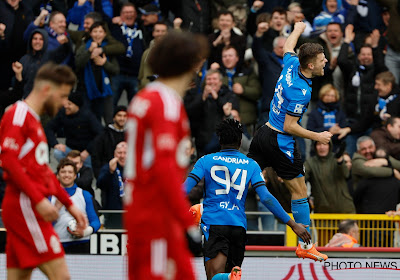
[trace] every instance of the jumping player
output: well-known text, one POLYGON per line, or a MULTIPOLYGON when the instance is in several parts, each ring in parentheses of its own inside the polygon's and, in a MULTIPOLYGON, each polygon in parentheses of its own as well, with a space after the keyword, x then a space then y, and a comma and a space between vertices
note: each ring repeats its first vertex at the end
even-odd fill
POLYGON ((189 205, 183 193, 182 186, 189 161, 189 156, 186 152, 186 148, 190 148, 189 125, 182 99, 192 80, 196 71, 201 67, 208 48, 206 38, 184 32, 180 33, 171 32, 167 35, 153 48, 148 60, 150 67, 160 77, 154 82, 149 84, 133 98, 128 110, 128 120, 126 125, 128 150, 124 173, 126 177, 124 203, 127 211, 123 218, 128 234, 129 279, 147 279, 151 280, 174 279, 181 279, 190 280, 195 278, 191 262, 191 255, 188 249, 185 231, 191 234, 196 234, 199 242, 201 237, 188 210, 189 205))
POLYGON ((204 176, 205 180, 203 210, 201 221, 201 228, 205 238, 203 246, 206 273, 208 280, 227 280, 240 279, 240 267, 243 261, 245 249, 247 222, 245 212, 245 205, 248 189, 250 184, 256 191, 262 203, 277 217, 283 222, 290 226, 297 235, 310 243, 311 237, 308 231, 302 226, 293 221, 283 209, 277 200, 268 191, 259 165, 253 160, 240 153, 239 149, 242 137, 242 126, 237 120, 227 119, 218 125, 216 131, 221 147, 221 152, 206 155, 199 159, 185 181, 185 189, 187 194, 204 176))
MULTIPOLYGON (((307 199, 307 190, 304 177, 304 171, 301 157, 295 145, 294 135, 324 143, 329 143, 332 134, 327 131, 317 133, 304 129, 300 124, 301 119, 307 109, 311 97, 312 85, 311 78, 324 75, 324 68, 327 61, 321 45, 313 43, 301 44, 298 56, 293 52, 299 37, 307 26, 302 22, 297 22, 294 27, 284 46, 284 67, 277 82, 273 99, 270 105, 269 121, 259 129, 251 143, 248 156, 256 161, 262 169, 270 165, 284 181, 292 196, 292 211, 295 221, 310 226, 310 220, 309 205, 307 199)), ((310 258, 317 261, 327 260, 327 256, 318 252, 312 244, 305 244, 301 239, 295 254, 300 258, 310 258)))
POLYGON ((56 177, 48 166, 49 150, 45 134, 40 122, 40 115, 44 113, 54 116, 66 102, 69 94, 76 81, 76 77, 69 67, 51 64, 46 64, 40 68, 34 81, 33 90, 24 101, 19 101, 4 114, 0 127, 0 162, 5 173, 4 177, 7 184, 4 197, 2 217, 7 233, 6 253, 7 257, 7 279, 30 279, 32 271, 36 266, 50 279, 69 279, 69 274, 64 257, 64 252, 51 222, 58 218, 58 209, 47 199, 52 195, 56 196, 76 220, 78 224, 78 229, 84 229, 87 225, 87 218, 77 207, 73 205, 67 193, 60 185, 56 177))

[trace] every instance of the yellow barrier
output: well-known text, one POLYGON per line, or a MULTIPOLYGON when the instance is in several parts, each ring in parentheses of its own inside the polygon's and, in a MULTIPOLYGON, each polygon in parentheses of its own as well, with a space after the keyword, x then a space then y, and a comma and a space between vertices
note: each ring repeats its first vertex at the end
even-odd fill
MULTIPOLYGON (((318 214, 310 214, 311 222, 311 230, 313 242, 318 242, 318 246, 325 246, 337 231, 339 223, 343 220, 348 219, 352 219, 358 221, 358 225, 360 229, 360 245, 364 247, 398 247, 398 224, 400 220, 400 217, 392 218, 382 214, 318 214)), ((297 237, 289 227, 286 232, 286 246, 297 246, 297 237)), ((289 215, 293 218, 292 214, 289 215)))

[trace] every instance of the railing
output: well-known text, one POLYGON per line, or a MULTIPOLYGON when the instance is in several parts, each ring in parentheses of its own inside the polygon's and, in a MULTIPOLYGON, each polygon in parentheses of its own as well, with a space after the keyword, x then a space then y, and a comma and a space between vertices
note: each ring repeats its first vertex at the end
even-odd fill
MULTIPOLYGON (((360 245, 363 247, 400 247, 400 238, 399 229, 400 217, 391 218, 385 215, 377 214, 311 214, 311 228, 313 242, 318 242, 318 246, 325 246, 337 231, 339 223, 343 220, 348 219, 357 220, 360 231, 360 245)), ((258 235, 272 235, 285 237, 285 246, 297 246, 297 237, 291 229, 282 228, 280 223, 275 219, 272 227, 266 229, 263 223, 263 217, 268 217, 273 214, 269 212, 247 211, 247 217, 256 216, 256 226, 248 230, 247 233, 256 237, 258 235)), ((116 215, 117 220, 121 221, 121 214, 125 211, 119 210, 100 210, 99 213, 109 215, 116 215)), ((112 227, 104 227, 103 230, 123 230, 122 223, 118 223, 112 227)), ((0 217, 0 229, 3 225, 0 217)))
MULTIPOLYGON (((312 234, 313 242, 318 242, 318 246, 325 246, 337 231, 339 223, 343 220, 348 219, 357 220, 360 231, 360 245, 363 247, 399 247, 399 233, 398 226, 400 219, 399 217, 392 218, 382 214, 311 214, 311 227, 310 227, 312 234)), ((291 230, 287 230, 286 239, 286 246, 297 246, 297 237, 291 230)))

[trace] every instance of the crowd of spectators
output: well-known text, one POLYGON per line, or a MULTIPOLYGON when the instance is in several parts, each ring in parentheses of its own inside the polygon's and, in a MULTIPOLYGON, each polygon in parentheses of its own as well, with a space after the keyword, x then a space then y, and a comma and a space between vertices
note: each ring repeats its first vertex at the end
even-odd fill
MULTIPOLYGON (((312 98, 303 126, 317 132, 328 130, 334 135, 330 146, 312 142, 310 155, 302 149, 315 212, 348 213, 381 213, 393 209, 400 200, 400 89, 398 85, 400 74, 400 14, 397 1, 387 0, 252 1, 238 0, 155 1, 147 0, 82 0, 74 1, 48 0, 0 0, 0 117, 8 105, 27 96, 32 89, 34 76, 41 65, 50 61, 69 65, 74 69, 79 80, 67 103, 54 119, 43 119, 49 144, 57 160, 67 157, 77 164, 77 185, 93 195, 93 174, 97 181, 97 187, 102 190, 101 204, 96 202, 95 206, 110 210, 120 209, 124 183, 122 174, 126 151, 124 136, 127 108, 119 105, 130 101, 138 90, 158 77, 146 63, 152 49, 166 33, 185 30, 206 35, 209 41, 210 57, 195 76, 184 100, 198 157, 219 150, 215 127, 223 118, 236 118, 245 125, 244 140, 250 141, 256 129, 268 120, 269 106, 283 66, 283 46, 296 21, 303 21, 308 25, 299 42, 317 42, 323 46, 328 60, 324 76, 314 79, 312 98), (122 92, 126 92, 127 100, 120 100, 122 92), (59 137, 65 137, 65 144, 57 142, 59 137)), ((281 193, 282 183, 270 169, 266 178, 272 192, 281 193)), ((282 192, 282 200, 289 194, 282 192)))

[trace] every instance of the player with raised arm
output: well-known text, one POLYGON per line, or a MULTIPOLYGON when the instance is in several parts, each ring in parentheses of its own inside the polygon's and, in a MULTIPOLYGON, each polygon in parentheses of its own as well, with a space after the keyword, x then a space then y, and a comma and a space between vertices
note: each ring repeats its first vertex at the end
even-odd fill
MULTIPOLYGON (((307 199, 307 190, 304 177, 304 169, 301 157, 295 144, 294 135, 327 144, 333 135, 327 131, 317 133, 305 129, 300 125, 301 119, 307 109, 311 97, 312 85, 311 78, 324 75, 324 68, 327 61, 321 45, 313 43, 306 43, 300 46, 299 55, 295 54, 294 49, 300 36, 303 32, 306 26, 303 22, 296 22, 292 32, 284 45, 284 67, 277 82, 274 95, 270 105, 269 121, 257 131, 250 147, 248 156, 256 161, 262 169, 268 166, 272 166, 276 172, 284 181, 292 196, 292 211, 295 221, 310 226, 310 218, 309 205, 307 199)), ((327 260, 327 256, 318 252, 313 244, 307 244, 300 239, 296 254, 299 258, 310 258, 317 261, 327 260)))
POLYGON ((266 187, 263 175, 259 166, 255 161, 247 157, 238 150, 241 144, 242 134, 242 125, 237 121, 230 118, 220 123, 216 130, 221 147, 221 152, 206 155, 199 159, 185 181, 185 189, 187 194, 203 177, 205 181, 204 190, 203 213, 201 219, 201 228, 205 238, 203 246, 206 273, 208 280, 227 280, 240 279, 241 271, 240 267, 243 261, 245 251, 247 222, 245 212, 245 202, 250 184, 256 191, 262 203, 277 217, 283 222, 290 226, 295 233, 307 242, 311 242, 311 237, 305 227, 293 221, 283 209, 275 197, 271 195, 266 187))
POLYGON ((126 125, 128 149, 124 172, 127 180, 124 190, 124 204, 126 211, 124 218, 125 226, 128 232, 128 239, 129 279, 144 279, 148 280, 177 279, 191 280, 195 278, 191 262, 191 257, 185 235, 185 231, 192 235, 197 234, 197 241, 201 241, 201 237, 188 210, 189 204, 184 195, 182 185, 190 159, 185 149, 190 148, 189 125, 182 99, 192 80, 196 71, 200 68, 205 58, 208 47, 206 39, 200 36, 184 32, 179 33, 170 32, 156 44, 149 55, 148 62, 153 72, 160 76, 155 82, 149 84, 133 98, 128 110, 128 120, 126 125))
POLYGON ((54 116, 63 105, 67 102, 69 94, 76 81, 75 73, 67 66, 48 63, 40 68, 35 78, 33 90, 24 101, 19 101, 15 104, 4 114, 0 126, 0 163, 4 171, 4 177, 7 185, 2 206, 3 208, 2 217, 7 233, 6 253, 7 257, 7 279, 11 280, 30 279, 32 271, 36 266, 50 279, 69 279, 69 273, 64 257, 64 252, 52 224, 58 217, 58 209, 47 199, 53 195, 61 202, 75 219, 79 230, 87 227, 87 217, 74 205, 48 165, 49 159, 49 150, 45 134, 38 115, 45 113, 54 116))

